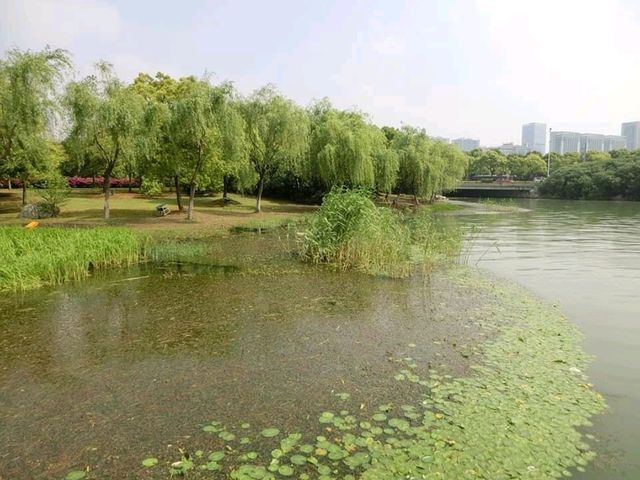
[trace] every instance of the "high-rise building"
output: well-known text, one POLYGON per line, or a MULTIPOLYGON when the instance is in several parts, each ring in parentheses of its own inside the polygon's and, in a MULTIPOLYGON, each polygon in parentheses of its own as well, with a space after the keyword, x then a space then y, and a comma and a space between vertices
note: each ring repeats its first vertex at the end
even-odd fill
POLYGON ((604 138, 604 151, 608 152, 614 150, 626 149, 626 139, 624 136, 614 135, 606 135, 604 138))
POLYGON ((546 150, 546 140, 547 126, 543 123, 530 123, 522 125, 522 146, 529 151, 536 151, 542 154, 544 154, 546 150))
POLYGON ((500 146, 496 147, 502 154, 507 155, 513 155, 511 154, 520 155, 525 155, 532 151, 527 147, 521 145, 517 145, 512 143, 505 143, 500 146))
POLYGON ((581 134, 576 132, 560 131, 552 131, 550 134, 549 151, 562 154, 570 152, 580 153, 580 140, 581 134))
POLYGON ((630 150, 635 150, 640 149, 640 121, 630 122, 622 123, 621 128, 621 134, 626 140, 626 148, 630 150))
POLYGON ((462 150, 466 152, 472 151, 480 146, 480 141, 476 139, 461 137, 463 138, 452 139, 451 143, 457 146, 462 150))
POLYGON ((598 134, 587 133, 583 134, 580 134, 580 152, 585 153, 589 151, 604 151, 604 144, 605 136, 602 134, 598 134))

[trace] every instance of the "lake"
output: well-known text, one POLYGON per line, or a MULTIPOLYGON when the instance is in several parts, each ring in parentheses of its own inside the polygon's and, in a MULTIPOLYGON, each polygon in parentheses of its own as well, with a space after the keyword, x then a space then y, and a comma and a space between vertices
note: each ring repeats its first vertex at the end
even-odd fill
POLYGON ((535 199, 510 202, 531 211, 526 213, 462 216, 457 217, 465 225, 476 229, 467 245, 470 264, 481 267, 513 280, 530 289, 549 302, 555 302, 584 333, 586 350, 596 358, 589 373, 591 380, 607 400, 609 412, 595 418, 595 429, 601 442, 595 446, 599 456, 586 472, 575 477, 582 479, 640 479, 640 204, 631 202, 563 201, 535 199))

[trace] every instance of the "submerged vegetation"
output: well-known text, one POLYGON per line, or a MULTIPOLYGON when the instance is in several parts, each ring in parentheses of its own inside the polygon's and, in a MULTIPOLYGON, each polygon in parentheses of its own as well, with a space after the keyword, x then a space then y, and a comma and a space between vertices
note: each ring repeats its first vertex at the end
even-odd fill
POLYGON ((333 189, 325 198, 321 207, 312 219, 309 230, 305 233, 301 242, 300 255, 303 260, 318 264, 329 264, 341 270, 354 269, 370 274, 394 277, 405 277, 410 273, 413 265, 433 266, 443 260, 455 258, 460 251, 461 235, 458 229, 448 228, 437 220, 431 210, 419 209, 415 212, 403 213, 384 207, 376 207, 367 190, 353 190, 333 189))
POLYGON ((233 427, 219 418, 201 428, 212 437, 205 445, 195 445, 193 451, 181 450, 181 458, 171 463, 152 457, 141 460, 144 468, 168 468, 170 475, 194 474, 197 478, 219 475, 238 480, 288 478, 353 479, 440 478, 521 478, 544 479, 565 477, 584 467, 594 456, 585 440, 593 437, 580 431, 582 427, 590 425, 589 418, 604 408, 603 398, 593 390, 584 373, 589 360, 580 347, 580 334, 554 308, 540 303, 516 287, 496 285, 474 273, 462 269, 451 272, 452 281, 462 286, 474 286, 496 296, 496 301, 480 310, 483 321, 476 321, 495 339, 484 347, 484 361, 468 377, 454 378, 434 372, 426 379, 417 374, 418 361, 408 357, 392 359, 400 365, 395 381, 412 383, 425 392, 420 404, 381 404, 376 412, 365 417, 340 406, 352 396, 347 392, 334 393, 335 411, 318 412, 317 420, 323 434, 312 437, 292 430, 283 431, 276 425, 258 431, 246 423, 233 427))
POLYGON ((48 285, 53 285, 86 277, 95 268, 130 265, 140 260, 144 247, 143 239, 126 228, 105 228, 87 229, 73 228, 27 229, 12 227, 0 228, 0 291, 10 291, 23 290, 48 285))

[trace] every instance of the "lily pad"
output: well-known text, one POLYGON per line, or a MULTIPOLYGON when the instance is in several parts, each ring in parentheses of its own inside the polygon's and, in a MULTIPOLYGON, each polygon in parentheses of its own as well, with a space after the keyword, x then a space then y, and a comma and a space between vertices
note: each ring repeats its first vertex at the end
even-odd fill
POLYGON ((291 463, 295 465, 305 465, 307 460, 306 457, 302 455, 296 454, 297 455, 292 455, 290 458, 291 463))
POLYGON ((278 469, 278 473, 281 475, 285 476, 289 476, 293 475, 294 471, 292 467, 288 465, 281 465, 278 469))
POLYGON ((64 478, 66 480, 80 480, 85 478, 86 476, 86 471, 82 470, 74 470, 69 472, 68 472, 64 478))
POLYGON ((146 467, 152 467, 158 464, 158 459, 153 457, 149 457, 151 458, 147 458, 142 461, 142 465, 146 467))
POLYGON ((274 437, 280 434, 280 430, 272 427, 273 428, 267 428, 263 430, 262 429, 261 435, 266 438, 269 438, 274 437))

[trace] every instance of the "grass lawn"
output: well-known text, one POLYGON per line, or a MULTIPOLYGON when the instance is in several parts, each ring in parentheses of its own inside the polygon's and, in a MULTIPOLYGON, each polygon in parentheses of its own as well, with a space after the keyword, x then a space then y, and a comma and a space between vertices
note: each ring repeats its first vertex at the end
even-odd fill
MULTIPOLYGON (((40 220, 41 225, 75 225, 79 226, 126 225, 136 228, 150 230, 202 231, 225 230, 233 227, 250 225, 255 226, 269 226, 296 219, 314 211, 317 207, 291 203, 286 201, 266 199, 262 200, 262 213, 254 213, 255 197, 231 195, 232 203, 223 207, 221 196, 195 198, 194 221, 187 221, 186 214, 187 196, 183 197, 184 212, 178 212, 175 194, 165 194, 159 197, 148 198, 137 193, 127 193, 125 188, 121 191, 116 189, 110 200, 111 219, 106 221, 102 218, 103 196, 99 189, 74 189, 67 203, 62 206, 60 217, 40 220), (162 217, 155 216, 155 207, 161 203, 167 204, 172 212, 168 216, 162 217)), ((31 221, 19 217, 21 205, 21 191, 2 189, 0 193, 0 225, 22 225, 31 221)), ((39 200, 37 190, 28 190, 28 202, 35 202, 39 200)))

